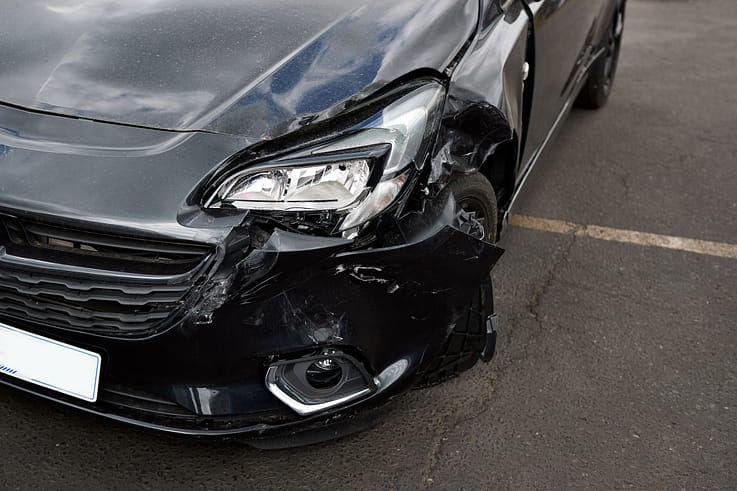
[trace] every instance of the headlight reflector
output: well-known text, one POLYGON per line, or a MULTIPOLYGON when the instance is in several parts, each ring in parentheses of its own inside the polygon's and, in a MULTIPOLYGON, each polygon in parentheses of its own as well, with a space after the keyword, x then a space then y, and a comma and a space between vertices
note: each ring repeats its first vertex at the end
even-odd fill
POLYGON ((213 207, 218 207, 218 203, 226 202, 233 207, 245 209, 292 211, 313 210, 330 211, 344 209, 358 200, 366 190, 371 173, 369 159, 357 159, 318 165, 267 169, 239 175, 228 181, 227 186, 221 187, 213 207))

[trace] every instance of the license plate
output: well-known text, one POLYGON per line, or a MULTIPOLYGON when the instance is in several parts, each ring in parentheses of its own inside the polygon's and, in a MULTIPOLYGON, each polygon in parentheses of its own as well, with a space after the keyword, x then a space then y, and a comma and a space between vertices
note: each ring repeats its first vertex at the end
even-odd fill
POLYGON ((86 350, 17 329, 0 323, 0 373, 4 374, 90 402, 95 402, 97 398, 101 363, 101 355, 86 350))

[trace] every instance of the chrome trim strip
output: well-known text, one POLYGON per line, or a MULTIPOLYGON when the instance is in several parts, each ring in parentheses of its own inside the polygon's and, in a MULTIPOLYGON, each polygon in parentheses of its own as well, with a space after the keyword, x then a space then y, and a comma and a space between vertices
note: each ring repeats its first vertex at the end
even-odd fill
POLYGON ((65 274, 77 274, 113 280, 132 281, 141 281, 151 283, 176 284, 188 281, 195 274, 200 270, 202 264, 206 262, 207 257, 205 256, 201 264, 197 265, 192 271, 176 275, 150 275, 130 273, 125 273, 108 270, 102 270, 49 262, 41 260, 13 256, 6 253, 5 248, 0 246, 0 265, 7 265, 22 268, 31 268, 65 274))
POLYGON ((335 400, 319 404, 308 405, 298 401, 284 391, 279 387, 277 374, 278 366, 273 365, 268 368, 265 380, 267 389, 283 403, 302 416, 307 416, 328 410, 345 404, 368 395, 372 392, 371 388, 367 387, 357 392, 347 395, 335 400))

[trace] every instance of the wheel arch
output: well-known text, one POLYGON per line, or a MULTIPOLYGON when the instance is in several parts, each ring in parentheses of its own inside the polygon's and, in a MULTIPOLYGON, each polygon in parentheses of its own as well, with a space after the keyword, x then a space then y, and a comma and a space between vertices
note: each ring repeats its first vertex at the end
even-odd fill
POLYGON ((535 59, 534 26, 532 14, 524 0, 501 2, 495 0, 486 0, 482 3, 482 16, 476 38, 450 78, 448 99, 439 140, 440 151, 435 171, 447 174, 479 172, 489 180, 497 194, 497 208, 501 215, 505 212, 514 193, 530 119, 535 76, 535 59))

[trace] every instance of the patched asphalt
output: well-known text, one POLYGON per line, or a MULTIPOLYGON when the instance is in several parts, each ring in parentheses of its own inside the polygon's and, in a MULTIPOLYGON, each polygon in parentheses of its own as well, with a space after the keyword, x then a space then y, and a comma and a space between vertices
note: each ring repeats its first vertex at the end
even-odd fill
MULTIPOLYGON (((481 365, 456 380, 428 390, 412 392, 396 401, 389 416, 374 429, 333 442, 300 449, 265 452, 230 443, 198 441, 138 430, 0 387, 0 488, 100 488, 384 489, 393 488, 484 489, 528 489, 532 488, 737 489, 737 260, 530 230, 510 228, 500 244, 508 251, 494 273, 501 330, 498 355, 490 365, 481 365)), ((737 240, 737 3, 732 0, 665 1, 630 0, 624 44, 616 87, 608 107, 601 112, 574 111, 530 179, 516 211, 531 216, 735 244, 737 240)))

